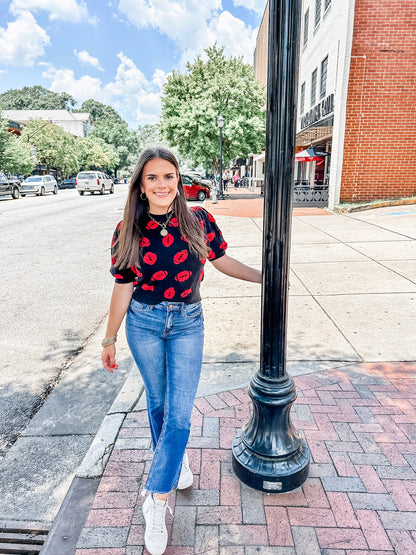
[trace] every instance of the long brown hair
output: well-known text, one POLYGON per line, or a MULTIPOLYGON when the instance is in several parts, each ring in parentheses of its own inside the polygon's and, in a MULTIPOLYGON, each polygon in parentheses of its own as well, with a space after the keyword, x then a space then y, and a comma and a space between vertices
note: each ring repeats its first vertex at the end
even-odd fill
POLYGON ((135 167, 131 180, 128 196, 124 211, 123 222, 114 254, 117 260, 116 265, 121 268, 136 266, 140 266, 140 256, 139 241, 142 236, 147 221, 148 199, 142 200, 140 188, 144 166, 149 161, 156 159, 162 159, 168 161, 175 167, 178 178, 178 194, 172 203, 172 207, 178 220, 180 232, 188 242, 190 250, 201 259, 207 258, 208 250, 203 231, 196 217, 187 207, 179 166, 175 156, 167 149, 163 147, 151 147, 142 152, 135 167))

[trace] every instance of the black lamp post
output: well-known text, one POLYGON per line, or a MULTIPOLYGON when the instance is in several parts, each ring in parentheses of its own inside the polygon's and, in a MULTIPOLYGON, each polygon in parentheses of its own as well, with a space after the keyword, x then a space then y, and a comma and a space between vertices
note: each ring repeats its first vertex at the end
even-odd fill
POLYGON ((248 391, 253 401, 253 414, 251 419, 237 434, 233 442, 233 469, 239 479, 252 488, 270 493, 291 491, 303 484, 308 474, 310 455, 308 446, 294 427, 290 418, 290 409, 296 398, 296 390, 293 380, 286 372, 286 334, 289 262, 293 181, 297 78, 301 0, 269 0, 268 92, 263 247, 262 325, 260 369, 252 378, 248 391))
POLYGON ((223 192, 223 182, 222 161, 222 129, 224 125, 224 119, 221 114, 218 118, 217 122, 219 129, 219 133, 220 155, 220 161, 219 159, 220 164, 219 173, 220 171, 219 180, 219 188, 218 197, 219 201, 224 199, 223 192))

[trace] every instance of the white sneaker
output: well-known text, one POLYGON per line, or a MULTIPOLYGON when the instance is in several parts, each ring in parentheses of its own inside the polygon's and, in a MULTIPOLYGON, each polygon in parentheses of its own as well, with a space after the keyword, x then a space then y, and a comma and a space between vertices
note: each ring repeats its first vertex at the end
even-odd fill
POLYGON ((152 494, 149 494, 145 500, 142 508, 146 524, 145 535, 145 544, 147 549, 151 555, 161 555, 165 552, 167 544, 168 536, 165 521, 165 516, 167 505, 167 501, 161 499, 153 498, 152 494))
POLYGON ((177 487, 177 489, 182 490, 192 486, 193 482, 193 474, 190 468, 189 463, 189 459, 187 454, 185 450, 184 458, 183 456, 181 471, 177 487))

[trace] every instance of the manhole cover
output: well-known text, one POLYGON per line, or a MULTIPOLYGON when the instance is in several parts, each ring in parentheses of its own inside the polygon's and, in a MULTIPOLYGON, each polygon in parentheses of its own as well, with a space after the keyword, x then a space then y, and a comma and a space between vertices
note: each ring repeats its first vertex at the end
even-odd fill
POLYGON ((0 555, 12 554, 27 555, 35 555, 39 554, 45 541, 51 525, 47 523, 35 522, 28 522, 11 521, 7 522, 0 522, 0 555))

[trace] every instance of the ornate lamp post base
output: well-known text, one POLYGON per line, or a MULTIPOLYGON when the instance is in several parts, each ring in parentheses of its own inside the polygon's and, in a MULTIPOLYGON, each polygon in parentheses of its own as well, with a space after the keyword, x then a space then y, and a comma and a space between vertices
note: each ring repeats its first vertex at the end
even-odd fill
POLYGON ((253 414, 251 419, 234 439, 232 447, 232 461, 233 469, 237 477, 248 486, 258 490, 270 493, 281 493, 291 491, 302 485, 307 478, 309 469, 310 453, 307 445, 293 426, 290 417, 290 409, 296 398, 296 392, 293 380, 287 373, 280 379, 264 377, 258 373, 251 380, 249 392, 253 402, 253 414))

